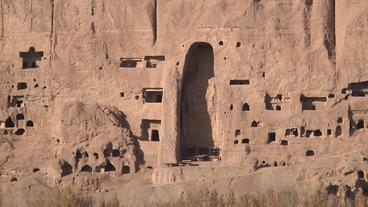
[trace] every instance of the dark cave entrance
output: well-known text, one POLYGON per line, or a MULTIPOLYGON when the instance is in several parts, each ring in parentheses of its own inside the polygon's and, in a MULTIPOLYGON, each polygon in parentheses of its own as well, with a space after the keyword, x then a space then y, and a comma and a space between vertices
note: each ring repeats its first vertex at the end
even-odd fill
POLYGON ((206 156, 211 155, 214 145, 212 134, 211 115, 208 110, 208 101, 206 95, 209 86, 208 82, 214 75, 214 55, 212 46, 209 43, 194 43, 190 48, 186 56, 183 74, 181 93, 180 110, 180 127, 181 131, 180 138, 180 155, 182 160, 193 160, 197 156, 206 156))

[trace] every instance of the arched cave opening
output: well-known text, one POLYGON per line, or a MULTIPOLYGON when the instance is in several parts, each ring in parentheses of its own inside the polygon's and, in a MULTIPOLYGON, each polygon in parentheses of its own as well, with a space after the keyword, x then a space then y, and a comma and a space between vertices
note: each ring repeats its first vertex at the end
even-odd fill
POLYGON ((111 163, 109 160, 106 160, 105 172, 114 171, 116 170, 115 166, 112 164, 111 163))
POLYGON ((128 166, 123 166, 122 169, 122 174, 129 174, 130 172, 130 167, 128 166))
POLYGON ((81 172, 92 172, 92 168, 88 165, 84 165, 81 169, 81 172))

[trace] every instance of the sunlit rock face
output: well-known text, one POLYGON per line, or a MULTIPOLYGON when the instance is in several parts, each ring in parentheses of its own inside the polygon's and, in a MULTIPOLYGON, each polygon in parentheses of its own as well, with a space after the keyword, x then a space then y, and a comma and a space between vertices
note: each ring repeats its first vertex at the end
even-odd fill
MULTIPOLYGON (((147 195, 147 186, 152 187, 152 200, 180 196, 179 190, 163 190, 162 183, 186 191, 199 183, 205 186, 207 180, 211 180, 214 188, 242 192, 266 191, 298 186, 302 189, 313 187, 335 191, 342 189, 364 189, 368 155, 366 149, 368 97, 368 47, 365 43, 368 39, 368 2, 361 0, 159 0, 24 0, 0 0, 0 181, 7 186, 30 189, 39 185, 70 187, 89 192, 116 192, 120 195, 124 191, 128 205, 147 195), (244 183, 239 187, 236 182, 244 183)), ((2 190, 4 194, 11 192, 10 187, 2 190)))

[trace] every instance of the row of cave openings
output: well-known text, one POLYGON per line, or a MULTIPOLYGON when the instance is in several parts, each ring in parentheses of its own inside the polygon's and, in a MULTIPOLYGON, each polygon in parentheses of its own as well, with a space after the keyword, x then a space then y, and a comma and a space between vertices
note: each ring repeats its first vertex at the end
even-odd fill
MULTIPOLYGON (((106 159, 102 164, 98 166, 94 169, 89 164, 85 164, 81 167, 80 172, 93 173, 93 172, 100 173, 111 172, 115 172, 117 171, 115 166, 111 163, 109 159, 106 159)), ((61 168, 61 177, 67 176, 73 174, 73 167, 68 162, 64 161, 63 161, 60 166, 61 168)), ((131 173, 131 170, 129 166, 128 165, 124 165, 121 169, 121 174, 127 174, 131 173)), ((96 156, 95 153, 94 156, 96 156)))
MULTIPOLYGON (((262 168, 273 167, 280 167, 291 166, 291 164, 287 162, 283 161, 278 161, 268 162, 264 160, 260 162, 258 160, 255 166, 256 171, 257 170, 262 168)), ((312 150, 309 149, 305 151, 304 155, 308 157, 314 156, 315 154, 316 153, 312 150)))
POLYGON ((120 68, 131 69, 136 68, 140 68, 144 67, 149 69, 152 69, 159 68, 161 64, 165 61, 166 57, 161 55, 159 56, 146 56, 143 58, 121 58, 120 61, 120 68))
MULTIPOLYGON (((146 69, 147 68, 157 68, 166 60, 165 56, 161 55, 158 55, 154 56, 146 56, 143 58, 133 58, 135 57, 127 58, 121 58, 120 61, 120 67, 123 68, 135 68, 140 67, 140 65, 144 63, 146 69)), ((22 69, 35 69, 40 67, 37 63, 37 62, 42 60, 43 55, 44 57, 44 52, 42 51, 36 51, 35 47, 30 47, 27 52, 20 52, 18 57, 22 58, 22 69)), ((239 42, 237 42, 235 47, 239 48, 242 44, 239 42)), ((219 41, 219 45, 224 45, 223 41, 219 41)))
MULTIPOLYGON (((12 84, 12 88, 15 88, 17 90, 21 90, 19 91, 25 90, 30 87, 37 88, 39 87, 39 85, 36 79, 33 79, 33 83, 22 82, 18 82, 15 86, 13 85, 12 84)), ((44 89, 46 89, 46 86, 41 87, 44 89)), ((44 83, 45 85, 45 80, 44 83)))
MULTIPOLYGON (((94 173, 117 172, 117 167, 113 164, 113 160, 118 160, 122 158, 126 152, 126 149, 114 149, 110 143, 103 151, 103 161, 101 161, 99 165, 95 166, 95 169, 93 169, 92 165, 87 162, 91 159, 96 160, 101 160, 100 155, 96 152, 90 154, 86 151, 81 152, 78 148, 74 154, 73 152, 76 163, 75 169, 82 161, 82 165, 80 168, 80 172, 94 173)), ((60 165, 62 172, 62 177, 73 173, 73 166, 65 161, 61 161, 60 165)), ((128 174, 134 171, 134 169, 131 169, 129 161, 125 161, 120 170, 120 174, 128 174)))
POLYGON ((4 122, 0 122, 0 127, 3 131, 3 134, 6 135, 14 132, 14 134, 20 136, 25 134, 27 128, 28 129, 34 128, 34 123, 32 120, 28 120, 26 121, 24 114, 20 113, 16 115, 15 119, 14 121, 12 117, 8 117, 4 122))
MULTIPOLYGON (((287 102, 290 98, 289 97, 285 97, 281 94, 279 94, 273 97, 266 93, 265 97, 264 98, 265 109, 267 110, 276 111, 282 111, 282 105, 287 102)), ((319 105, 316 103, 322 103, 327 102, 327 98, 326 97, 307 97, 302 94, 300 97, 300 101, 302 105, 302 111, 311 110, 316 110, 316 105, 319 105)), ((249 80, 231 80, 229 85, 249 85, 249 80)), ((249 103, 243 103, 241 107, 241 110, 246 112, 251 110, 250 109, 249 103)), ((234 111, 234 105, 230 103, 230 108, 229 106, 230 111, 234 111)), ((335 98, 334 94, 330 94, 328 98, 335 98)))
MULTIPOLYGON (((108 160, 105 160, 106 164, 105 164, 101 166, 97 166, 95 170, 95 172, 99 173, 110 172, 115 172, 116 170, 115 166, 108 160)), ((81 168, 81 172, 85 172, 92 173, 93 171, 92 167, 90 165, 86 164, 81 168)), ((121 174, 129 174, 130 172, 130 167, 126 165, 124 165, 121 170, 121 174)))
MULTIPOLYGON (((143 101, 143 104, 161 104, 163 101, 163 95, 164 93, 163 88, 144 88, 141 95, 135 95, 135 99, 139 101, 141 97, 143 101)), ((120 92, 120 97, 122 98, 126 98, 127 96, 128 95, 124 92, 120 92)))
MULTIPOLYGON (((132 57, 128 58, 121 58, 120 61, 120 67, 123 68, 138 68, 142 67, 141 64, 144 64, 145 68, 158 68, 161 64, 163 62, 166 60, 165 56, 161 55, 157 56, 146 56, 143 58, 136 58, 132 57)), ((240 48, 241 46, 241 42, 237 42, 236 44, 236 48, 240 48)), ((224 44, 224 42, 223 41, 219 41, 218 45, 223 46, 224 44)))
MULTIPOLYGON (((120 67, 123 68, 135 68, 140 67, 140 64, 144 63, 146 68, 157 68, 166 60, 165 56, 159 55, 157 56, 146 56, 143 58, 121 58, 120 61, 120 67)), ((35 47, 30 47, 28 51, 26 52, 20 52, 18 57, 22 58, 22 69, 34 69, 39 68, 38 61, 41 61, 44 55, 43 51, 36 51, 35 47)))
MULTIPOLYGON (((367 181, 368 177, 366 178, 363 170, 357 170, 355 171, 351 171, 344 173, 345 176, 353 174, 353 173, 356 174, 356 178, 355 186, 353 186, 345 185, 343 190, 346 196, 353 200, 356 194, 358 189, 362 192, 363 195, 367 197, 368 195, 368 185, 367 181)), ((325 188, 329 196, 330 195, 338 195, 340 186, 335 184, 330 184, 325 188)), ((366 158, 364 158, 364 161, 366 161, 366 158)))
MULTIPOLYGON (((345 97, 346 100, 349 96, 356 97, 365 97, 368 93, 368 81, 361 82, 353 82, 349 84, 347 88, 342 89, 342 94, 348 94, 345 97)), ((309 110, 316 110, 318 103, 325 103, 329 99, 335 98, 335 94, 330 94, 326 97, 309 97, 301 94, 300 99, 302 106, 302 111, 309 110)), ((266 110, 273 110, 282 111, 282 104, 288 102, 286 101, 291 98, 285 97, 281 94, 277 94, 277 95, 273 97, 266 93, 264 100, 266 110)), ((230 80, 230 85, 250 85, 250 80, 230 80)), ((250 110, 248 102, 242 105, 242 111, 248 111, 250 110)), ((230 110, 233 110, 234 107, 231 103, 230 110)))
MULTIPOLYGON (((321 129, 306 129, 306 127, 301 127, 300 129, 296 128, 289 128, 285 130, 284 138, 294 138, 299 137, 303 138, 316 137, 322 137, 323 133, 321 129)), ((342 116, 337 119, 337 125, 336 127, 334 137, 338 137, 342 135, 342 127, 341 125, 343 122, 342 116)), ((276 132, 269 132, 267 138, 267 143, 269 144, 276 141, 276 132)), ((260 127, 262 122, 253 121, 251 125, 251 127, 260 127)), ((241 130, 236 128, 235 133, 235 138, 241 137, 241 130)), ((241 140, 242 145, 243 144, 248 144, 250 143, 249 138, 245 138, 241 140)), ((326 135, 329 136, 333 136, 331 128, 326 130, 326 135)), ((288 141, 284 139, 281 139, 280 144, 283 145, 288 145, 288 141)), ((237 139, 235 141, 234 139, 234 144, 239 144, 239 140, 237 139)), ((364 122, 360 122, 361 127, 365 126, 364 125, 364 122)))
POLYGON ((278 161, 268 162, 264 160, 260 162, 258 160, 255 166, 255 170, 258 170, 262 168, 273 167, 281 167, 290 166, 290 163, 288 163, 284 161, 278 161))
MULTIPOLYGON (((29 87, 29 85, 33 86, 33 88, 38 88, 39 86, 39 84, 37 80, 35 79, 34 78, 32 83, 23 82, 19 82, 15 85, 16 86, 12 85, 12 88, 16 88, 18 94, 16 95, 8 96, 7 105, 8 108, 20 108, 25 107, 25 102, 26 96, 23 94, 25 94, 25 90, 29 87)), ((46 82, 44 80, 43 83, 42 89, 46 89, 47 88, 45 85, 46 82)), ((46 104, 45 107, 47 108, 46 104)))

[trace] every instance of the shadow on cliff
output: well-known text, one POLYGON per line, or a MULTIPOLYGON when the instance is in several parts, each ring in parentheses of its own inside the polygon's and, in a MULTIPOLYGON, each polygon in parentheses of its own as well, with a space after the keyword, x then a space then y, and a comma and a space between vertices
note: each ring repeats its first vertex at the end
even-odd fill
POLYGON ((135 167, 136 171, 139 171, 141 167, 145 164, 144 155, 144 153, 140 146, 139 139, 139 137, 133 134, 129 123, 127 119, 127 116, 121 111, 120 110, 119 116, 119 120, 121 124, 121 127, 124 128, 128 129, 130 133, 130 138, 131 136, 135 149, 135 154, 136 158, 135 167))

